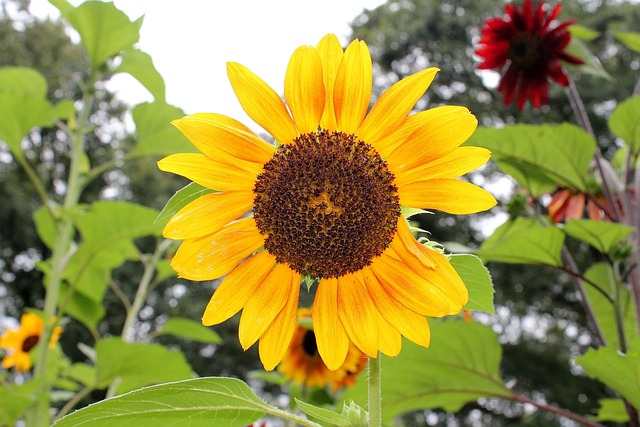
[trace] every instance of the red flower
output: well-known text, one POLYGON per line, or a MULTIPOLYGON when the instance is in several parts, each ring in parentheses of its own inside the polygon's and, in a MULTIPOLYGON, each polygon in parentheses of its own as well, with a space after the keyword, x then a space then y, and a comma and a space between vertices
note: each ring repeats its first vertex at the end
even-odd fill
POLYGON ((521 110, 529 99, 535 108, 548 103, 548 78, 563 86, 567 86, 569 82, 567 76, 562 69, 561 60, 574 64, 582 64, 583 60, 563 51, 572 40, 567 28, 576 21, 570 19, 559 24, 556 20, 562 5, 558 4, 549 11, 544 2, 540 1, 535 8, 531 0, 524 0, 521 11, 512 3, 505 6, 507 16, 488 19, 481 31, 482 36, 479 42, 482 46, 475 53, 484 59, 477 69, 499 69, 503 71, 498 90, 504 94, 504 104, 508 106, 516 97, 516 107, 521 110))
POLYGON ((548 212, 550 217, 553 222, 558 223, 575 219, 583 219, 585 208, 586 204, 588 218, 595 221, 601 221, 610 219, 613 212, 603 196, 592 197, 583 193, 575 192, 565 188, 558 191, 553 195, 547 207, 548 212))

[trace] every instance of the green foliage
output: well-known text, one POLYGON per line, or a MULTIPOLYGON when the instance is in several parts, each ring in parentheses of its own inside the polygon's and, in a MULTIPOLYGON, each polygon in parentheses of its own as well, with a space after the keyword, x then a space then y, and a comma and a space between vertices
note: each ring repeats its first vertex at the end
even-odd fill
POLYGON ((209 427, 213 425, 224 427, 243 427, 257 420, 272 408, 256 397, 246 384, 239 380, 228 378, 199 378, 149 387, 109 399, 77 411, 63 418, 54 425, 58 427, 71 427, 89 424, 96 427, 110 427, 125 422, 129 425, 152 425, 156 427, 165 427, 179 425, 188 425, 192 427, 209 427))
POLYGON ((221 337, 213 330, 204 326, 199 322, 186 318, 172 317, 165 323, 157 334, 158 335, 173 335, 178 337, 203 343, 214 344, 220 344, 222 341, 221 337))
POLYGON ((27 408, 32 405, 31 399, 27 397, 26 393, 21 393, 20 386, 15 386, 9 387, 5 386, 0 389, 0 426, 13 426, 27 408))
POLYGON ((116 339, 105 339, 99 341, 96 345, 97 358, 96 363, 96 388, 105 388, 116 380, 118 395, 147 385, 193 378, 193 374, 181 351, 172 351, 158 344, 146 343, 129 343, 116 339))
POLYGON ((561 252, 564 241, 564 233, 555 227, 546 227, 534 220, 519 217, 514 220, 509 220, 494 231, 492 235, 484 241, 476 253, 485 261, 490 261, 508 263, 519 263, 545 265, 557 267, 562 265, 561 252))
POLYGON ((584 131, 574 125, 562 124, 558 125, 515 125, 502 128, 482 128, 477 130, 466 144, 491 149, 492 157, 500 168, 529 190, 532 196, 536 197, 553 189, 558 186, 567 187, 582 191, 587 191, 589 165, 596 148, 595 141, 584 131))
POLYGON ((580 72, 584 74, 589 74, 601 79, 603 79, 613 83, 614 79, 604 68, 598 58, 594 55, 583 41, 577 38, 573 38, 565 51, 570 54, 582 59, 584 63, 579 65, 570 64, 566 64, 567 68, 580 72))
POLYGON ((168 220, 177 212, 189 203, 203 195, 211 193, 213 191, 194 182, 192 182, 181 189, 172 196, 160 213, 156 220, 157 223, 163 223, 168 220))
POLYGON ((160 102, 138 104, 132 111, 133 119, 136 126, 137 140, 137 144, 129 155, 130 158, 145 156, 167 155, 179 152, 197 152, 194 146, 187 140, 185 136, 172 125, 171 121, 184 116, 184 112, 180 109, 174 106, 160 102))
POLYGON ((295 402, 299 409, 311 418, 321 422, 323 422, 333 426, 347 427, 352 425, 348 417, 344 415, 331 410, 315 406, 295 398, 295 402))
POLYGON ((474 255, 465 254, 463 255, 452 255, 449 260, 456 271, 460 276, 465 284, 469 292, 469 302, 462 308, 470 310, 484 311, 488 313, 495 314, 494 302, 494 292, 493 285, 489 271, 478 257, 474 255))
POLYGON ((566 223, 563 229, 567 234, 575 238, 583 241, 589 244, 605 255, 610 253, 614 246, 630 235, 634 230, 634 228, 623 224, 605 222, 601 221, 585 220, 573 220, 566 223))
POLYGON ((636 32, 614 32, 614 36, 628 48, 637 53, 640 53, 640 33, 636 32))
POLYGON ((88 1, 75 8, 70 5, 66 0, 49 0, 53 5, 59 9, 62 15, 79 34, 90 58, 91 65, 97 70, 109 59, 121 52, 132 48, 139 39, 139 31, 142 24, 142 18, 132 23, 125 13, 116 8, 112 2, 88 1))
POLYGON ((619 104, 612 114, 609 120, 609 126, 612 132, 624 141, 634 154, 638 155, 640 151, 640 96, 634 96, 619 104))
POLYGON ((625 422, 629 421, 629 416, 626 409, 623 399, 602 399, 598 402, 601 404, 596 417, 594 418, 599 421, 604 421, 625 422))
POLYGON ((165 85, 164 80, 155 67, 152 59, 150 55, 137 49, 131 49, 123 52, 121 56, 121 64, 116 68, 114 72, 119 72, 128 73, 141 83, 152 95, 157 102, 165 103, 165 85))
MULTIPOLYGON (((399 415, 412 410, 428 408, 441 408, 447 411, 457 411, 468 402, 472 402, 481 397, 499 397, 510 398, 511 393, 502 382, 499 372, 502 351, 496 335, 490 327, 476 323, 431 321, 431 343, 428 349, 404 340, 401 353, 395 358, 382 357, 382 396, 383 417, 388 421, 399 415)), ((342 402, 351 399, 362 406, 366 404, 366 382, 361 381, 342 395, 342 402)))
POLYGON ((582 366, 587 374, 591 377, 598 379, 608 386, 615 390, 631 404, 636 408, 640 408, 640 372, 638 368, 640 365, 640 338, 634 337, 629 343, 628 350, 626 354, 621 353, 616 347, 610 345, 596 349, 591 349, 584 355, 576 358, 577 363, 582 366))
POLYGON ((591 41, 599 37, 601 34, 598 32, 582 25, 576 24, 572 24, 568 29, 572 37, 580 39, 586 41, 591 41))

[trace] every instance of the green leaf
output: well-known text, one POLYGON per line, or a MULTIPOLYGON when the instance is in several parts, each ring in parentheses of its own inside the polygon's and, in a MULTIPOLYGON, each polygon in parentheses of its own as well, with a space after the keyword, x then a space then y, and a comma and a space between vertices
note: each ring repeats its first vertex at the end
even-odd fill
POLYGON ((55 423, 56 427, 77 427, 89 425, 93 427, 111 427, 117 425, 132 425, 162 427, 185 425, 192 427, 243 427, 256 421, 272 408, 258 398, 244 382, 230 378, 198 378, 149 387, 99 402, 74 412, 55 423))
POLYGON ((594 30, 579 24, 572 24, 568 29, 570 33, 572 38, 577 38, 586 41, 591 41, 599 37, 600 33, 594 30))
POLYGON ((6 390, 4 387, 0 388, 0 426, 11 426, 16 425, 16 421, 23 415, 26 409, 34 403, 27 397, 21 394, 17 393, 15 389, 20 386, 15 386, 10 390, 6 390))
MULTIPOLYGON (((502 352, 496 333, 488 326, 475 323, 449 321, 443 322, 431 321, 431 343, 428 349, 404 340, 401 353, 393 359, 382 355, 382 406, 383 418, 388 421, 401 414, 418 409, 432 409, 439 408, 453 412, 458 411, 461 407, 482 397, 501 397, 510 398, 511 393, 503 384, 499 371, 502 352)), ((354 386, 346 390, 340 401, 347 402, 352 399, 363 407, 367 404, 367 381, 358 381, 354 386)))
POLYGON ((636 53, 640 53, 640 33, 636 32, 614 32, 614 36, 628 48, 636 53))
MULTIPOLYGON (((64 282, 61 287, 61 292, 60 305, 64 304, 65 314, 77 320, 83 324, 89 329, 97 334, 97 326, 99 321, 105 316, 106 312, 101 300, 97 302, 93 297, 89 297, 82 293, 69 291, 69 286, 64 282), (68 294, 72 296, 67 299, 68 294)), ((105 281, 109 279, 105 277, 100 277, 100 280, 105 281)), ((102 296, 104 293, 104 287, 96 286, 102 290, 102 296)))
POLYGON ((351 425, 350 420, 345 416, 341 414, 325 408, 321 408, 304 402, 296 398, 295 401, 300 410, 311 418, 321 422, 325 422, 329 424, 343 427, 347 427, 351 425))
POLYGON ((157 335, 171 335, 203 343, 218 344, 222 342, 221 338, 213 329, 205 327, 199 322, 190 319, 177 317, 171 317, 162 327, 162 328, 157 335))
POLYGON ((122 61, 120 65, 114 72, 116 73, 120 72, 129 74, 141 83, 152 95, 156 101, 165 102, 165 84, 164 80, 154 65, 150 55, 137 49, 126 50, 122 54, 122 61))
POLYGON ((67 374, 68 378, 69 378, 85 386, 91 386, 95 384, 96 378, 96 368, 92 366, 88 365, 84 363, 74 363, 67 374))
POLYGON ((0 72, 0 118, 0 141, 6 142, 13 155, 18 158, 23 158, 21 147, 21 141, 33 127, 52 127, 55 109, 46 99, 47 85, 44 76, 36 70, 24 67, 1 67, 0 72))
POLYGON ((185 116, 184 112, 180 109, 174 106, 160 102, 142 103, 137 105, 132 112, 133 119, 135 123, 138 142, 128 157, 153 156, 165 156, 171 154, 183 152, 199 152, 180 131, 170 123, 174 120, 185 116))
POLYGON ((629 416, 624 403, 623 399, 608 398, 610 399, 603 399, 599 400, 600 407, 598 410, 597 416, 594 418, 598 421, 611 421, 615 422, 624 423, 629 420, 629 416))
POLYGON ((194 182, 192 182, 176 192, 169 200, 154 222, 163 224, 177 212, 189 203, 201 196, 214 192, 213 191, 194 182))
POLYGON ((93 68, 97 69, 109 59, 122 51, 131 49, 139 39, 139 31, 142 24, 142 18, 132 22, 125 13, 118 9, 112 2, 88 1, 75 8, 66 1, 62 0, 50 0, 50 2, 60 10, 62 15, 79 34, 89 56, 93 68))
POLYGON ((585 290, 588 302, 592 309, 600 330, 602 331, 606 344, 618 347, 619 343, 619 335, 617 331, 616 316, 612 301, 617 292, 620 303, 620 307, 627 341, 632 335, 632 331, 636 329, 635 311, 631 294, 629 290, 621 282, 614 283, 614 274, 610 265, 606 263, 596 263, 585 271, 585 279, 589 280, 585 285, 585 290), (604 295, 588 282, 593 282, 609 296, 609 299, 604 295))
POLYGON ((53 248, 57 237, 57 227, 56 222, 50 212, 46 207, 42 206, 33 213, 33 217, 37 233, 40 238, 49 248, 53 248))
POLYGON ((454 255, 450 256, 449 260, 454 268, 460 276, 465 284, 469 292, 469 301, 463 308, 465 309, 482 311, 495 314, 493 299, 494 291, 492 280, 488 270, 477 256, 468 254, 454 255))
POLYGON ((514 125, 501 128, 478 128, 467 144, 491 149, 493 158, 499 167, 531 192, 532 196, 536 197, 558 186, 567 187, 583 191, 587 190, 589 165, 597 146, 591 136, 576 126, 569 124, 558 125, 514 125))
POLYGON ((631 234, 634 230, 634 228, 626 225, 601 221, 585 220, 572 220, 566 223, 563 229, 567 234, 575 238, 583 241, 589 244, 604 254, 608 254, 614 246, 631 234))
POLYGON ((191 369, 182 352, 178 351, 171 351, 162 345, 149 343, 128 343, 116 338, 101 340, 96 344, 97 360, 96 364, 97 374, 96 384, 98 388, 104 388, 110 385, 116 379, 120 380, 116 390, 119 394, 148 385, 180 380, 191 378, 194 376, 191 369))
POLYGON ((507 263, 517 263, 553 266, 557 267, 562 265, 561 256, 561 251, 564 241, 564 233, 555 227, 545 227, 536 221, 524 218, 516 218, 505 223, 496 229, 492 235, 484 241, 476 253, 486 262, 491 261, 507 263))
POLYGON ((612 113, 608 122, 610 130, 618 137, 623 140, 636 156, 640 151, 640 96, 634 96, 619 104, 612 113))
POLYGON ((576 358, 577 363, 583 367, 588 376, 599 380, 628 400, 630 404, 636 408, 640 408, 640 338, 634 337, 629 343, 627 354, 620 353, 616 346, 609 345, 598 349, 589 349, 585 355, 576 358))
POLYGON ((613 77, 605 70, 600 61, 589 49, 585 43, 578 38, 572 38, 570 44, 566 47, 565 52, 571 55, 576 56, 584 61, 584 64, 578 65, 567 63, 562 64, 571 70, 575 70, 584 74, 588 74, 605 79, 611 82, 614 81, 613 77))

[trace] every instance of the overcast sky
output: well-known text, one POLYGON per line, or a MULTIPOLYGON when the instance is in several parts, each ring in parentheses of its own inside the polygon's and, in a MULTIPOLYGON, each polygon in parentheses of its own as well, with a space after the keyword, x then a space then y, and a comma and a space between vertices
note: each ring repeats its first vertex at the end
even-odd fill
MULTIPOLYGON (((226 77, 226 61, 241 62, 262 78, 279 93, 283 93, 284 75, 290 55, 297 46, 309 44, 315 45, 323 35, 334 32, 345 45, 349 31, 349 23, 364 9, 373 9, 385 0, 137 0, 114 0, 116 6, 134 19, 145 15, 138 47, 151 55, 157 68, 165 80, 168 102, 181 108, 188 114, 198 112, 217 112, 236 118, 256 130, 260 129, 243 113, 226 77)), ((132 104, 151 99, 144 88, 122 77, 115 80, 115 87, 121 97, 132 104)), ((39 15, 57 16, 56 10, 45 0, 32 0, 32 10, 39 15)), ((80 0, 71 0, 72 4, 81 4, 80 0)))

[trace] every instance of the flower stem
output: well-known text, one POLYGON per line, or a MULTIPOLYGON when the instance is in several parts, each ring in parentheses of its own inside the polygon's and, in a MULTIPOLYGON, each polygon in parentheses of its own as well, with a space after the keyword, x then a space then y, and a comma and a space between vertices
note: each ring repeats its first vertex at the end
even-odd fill
POLYGON ((379 353, 377 358, 369 357, 368 370, 368 399, 369 427, 380 427, 382 424, 382 397, 381 393, 382 389, 381 384, 381 355, 379 353))

